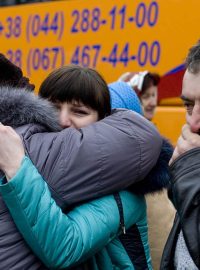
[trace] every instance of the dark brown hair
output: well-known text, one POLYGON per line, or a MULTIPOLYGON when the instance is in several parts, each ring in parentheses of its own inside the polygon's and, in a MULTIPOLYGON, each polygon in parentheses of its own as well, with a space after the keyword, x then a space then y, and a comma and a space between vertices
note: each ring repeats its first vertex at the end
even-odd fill
POLYGON ((86 106, 90 107, 98 112, 99 119, 103 118, 111 113, 110 96, 107 84, 103 78, 96 70, 89 68, 76 65, 68 65, 57 69, 50 73, 48 77, 44 80, 40 87, 39 92, 40 96, 49 100, 54 103, 57 102, 74 102, 72 101, 82 102, 86 106))

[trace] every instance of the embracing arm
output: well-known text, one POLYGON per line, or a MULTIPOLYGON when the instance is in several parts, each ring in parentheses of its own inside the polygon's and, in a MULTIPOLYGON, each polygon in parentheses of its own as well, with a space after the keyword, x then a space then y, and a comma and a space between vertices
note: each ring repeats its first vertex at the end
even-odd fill
MULTIPOLYGON (((118 234, 119 228, 119 211, 116 203, 112 195, 91 202, 75 208, 65 216, 57 206, 51 196, 46 183, 42 179, 38 172, 29 159, 25 157, 19 170, 12 180, 7 183, 0 186, 0 191, 12 215, 15 222, 23 236, 34 252, 49 268, 64 268, 77 263, 91 256, 98 251, 113 239, 118 234)), ((123 203, 125 223, 127 228, 135 223, 145 215, 146 208, 144 198, 139 196, 135 196, 127 192, 121 192, 120 195, 123 203)))
POLYGON ((59 133, 50 133, 36 134, 28 138, 25 137, 25 145, 31 159, 36 166, 43 177, 48 183, 52 190, 56 191, 66 204, 75 204, 122 190, 133 184, 142 180, 149 172, 156 163, 161 150, 163 140, 154 126, 143 117, 136 113, 126 110, 119 110, 102 120, 80 130, 76 130, 71 128, 66 129, 59 133))

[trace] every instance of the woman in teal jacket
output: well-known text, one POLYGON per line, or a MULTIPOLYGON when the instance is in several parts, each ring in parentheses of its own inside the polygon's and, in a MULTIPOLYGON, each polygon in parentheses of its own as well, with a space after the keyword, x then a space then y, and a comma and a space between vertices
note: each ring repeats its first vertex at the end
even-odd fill
MULTIPOLYGON (((29 244, 40 259, 50 268, 65 268, 81 262, 90 257, 102 248, 100 252, 87 262, 88 269, 113 269, 111 268, 120 269, 151 269, 150 258, 148 244, 145 200, 143 196, 131 195, 125 192, 121 193, 123 207, 125 226, 127 230, 127 234, 116 237, 120 232, 119 227, 120 219, 117 207, 113 205, 112 196, 102 199, 99 199, 86 205, 77 208, 66 216, 62 214, 60 210, 51 198, 46 184, 41 179, 37 172, 31 171, 32 164, 25 158, 23 162, 22 167, 16 176, 8 184, 2 185, 1 190, 3 197, 9 208, 18 227, 29 244), (69 220, 75 222, 77 227, 70 223, 69 220), (113 214, 113 222, 106 222, 106 220, 112 219, 113 214), (27 175, 27 168, 31 173, 29 177, 27 175), (101 209, 105 204, 105 214, 101 209), (33 178, 36 174, 37 181, 33 178), (124 201, 125 197, 130 202, 124 201), (109 223, 109 228, 104 226, 109 223), (102 249, 107 243, 108 245, 102 249), (130 197, 132 196, 132 202, 130 197)), ((124 92, 126 83, 118 83, 118 96, 120 91, 124 92)), ((110 91, 112 98, 115 92, 112 84, 110 91)), ((127 92, 128 100, 131 100, 127 92)), ((133 94, 132 89, 129 94, 133 94)), ((135 96, 132 100, 135 101, 135 96)))
MULTIPOLYGON (((52 198, 46 183, 43 180, 37 170, 28 158, 24 157, 22 165, 17 173, 9 183, 4 183, 2 178, 1 183, 0 190, 16 224, 26 240, 36 254, 49 269, 60 269, 67 268, 74 265, 79 264, 89 258, 96 253, 94 257, 87 262, 88 269, 100 269, 104 270, 117 269, 151 269, 151 264, 148 246, 146 212, 146 207, 145 200, 143 196, 134 195, 129 192, 123 191, 119 193, 123 204, 124 222, 127 231, 133 224, 138 228, 145 253, 145 261, 146 268, 142 268, 142 260, 138 257, 140 264, 139 268, 134 268, 133 264, 126 252, 118 237, 121 232, 119 227, 120 219, 118 207, 112 195, 90 202, 81 206, 77 207, 65 216, 52 198), (102 250, 105 245, 107 247, 102 250)), ((138 249, 138 255, 143 255, 138 249)))

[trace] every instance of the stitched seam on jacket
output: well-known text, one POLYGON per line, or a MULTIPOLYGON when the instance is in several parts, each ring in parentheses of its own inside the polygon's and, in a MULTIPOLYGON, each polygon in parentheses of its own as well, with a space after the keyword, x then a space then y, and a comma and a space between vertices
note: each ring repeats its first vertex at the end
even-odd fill
MULTIPOLYGON (((140 153, 139 160, 140 158, 140 160, 138 172, 138 177, 139 179, 141 175, 142 161, 142 156, 141 141, 139 135, 138 137, 135 131, 129 123, 127 123, 127 126, 129 126, 133 133, 132 136, 134 135, 136 140, 137 140, 139 147, 138 146, 140 153)), ((127 114, 129 113, 128 111, 127 114)))
MULTIPOLYGON (((97 181, 98 191, 97 193, 100 197, 101 195, 102 190, 102 186, 101 183, 103 182, 102 178, 103 180, 104 164, 103 152, 100 142, 99 134, 100 133, 96 132, 97 136, 96 134, 97 137, 99 149, 99 158, 100 168, 99 166, 100 170, 100 177, 99 181, 97 181)), ((96 126, 95 129, 96 131, 96 126)))
MULTIPOLYGON (((65 199, 64 199, 62 194, 60 192, 56 191, 54 187, 52 187, 52 185, 48 182, 46 180, 43 175, 38 169, 32 159, 30 155, 29 154, 25 141, 24 136, 20 135, 20 136, 23 141, 23 143, 25 150, 26 155, 27 155, 33 164, 35 168, 36 168, 38 172, 42 177, 43 179, 46 183, 50 190, 54 190, 53 191, 55 194, 56 196, 55 196, 52 197, 55 199, 57 198, 55 197, 57 196, 59 199, 60 200, 62 200, 65 204, 65 199)), ((56 141, 56 137, 55 137, 52 142, 52 145, 55 139, 56 141)), ((63 140, 62 143, 63 145, 63 140)), ((62 167, 64 167, 63 165, 62 167)))

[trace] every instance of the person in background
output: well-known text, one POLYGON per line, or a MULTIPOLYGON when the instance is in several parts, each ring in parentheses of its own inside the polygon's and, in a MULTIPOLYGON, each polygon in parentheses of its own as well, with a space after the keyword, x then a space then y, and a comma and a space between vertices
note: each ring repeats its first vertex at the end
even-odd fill
MULTIPOLYGON (((22 89, 3 86, 0 92, 0 121, 4 124, 15 127, 23 140, 27 155, 21 164, 17 158, 18 152, 13 152, 12 161, 17 167, 21 167, 21 176, 27 186, 28 179, 34 182, 37 191, 30 193, 39 203, 41 198, 37 197, 38 193, 38 186, 34 179, 37 174, 37 170, 30 170, 33 165, 28 157, 30 157, 42 175, 48 183, 48 187, 59 206, 67 213, 70 208, 85 201, 106 195, 122 189, 135 182, 144 179, 146 175, 156 163, 161 150, 162 140, 154 127, 137 114, 129 111, 115 111, 109 116, 102 120, 81 129, 67 128, 60 132, 56 114, 52 106, 47 102, 22 89), (154 142, 154 154, 152 160, 151 147, 154 142), (101 160, 105 160, 102 165, 101 160), (122 172, 124 178, 122 182, 122 172)), ((116 202, 110 197, 100 204, 95 202, 76 210, 68 216, 68 233, 55 236, 51 243, 59 236, 61 241, 65 240, 63 235, 69 239, 64 259, 67 265, 74 264, 90 256, 114 237, 125 224, 128 229, 132 218, 138 218, 130 212, 126 199, 127 195, 120 194, 120 198, 125 205, 124 209, 124 222, 119 218, 123 215, 119 215, 116 202), (105 208, 108 204, 113 210, 112 216, 105 208), (82 234, 83 224, 85 229, 86 234, 82 234), (96 229, 92 234, 91 228, 96 229)), ((0 265, 2 269, 45 269, 44 265, 35 257, 25 244, 17 231, 1 198, 0 202, 1 206, 0 249, 0 265), (16 253, 16 247, 21 251, 16 253), (5 249, 5 244, 10 250, 5 249)), ((96 91, 102 87, 107 87, 102 79, 97 81, 93 71, 92 76, 83 81, 81 75, 75 77, 74 83, 89 91, 94 83, 96 91)), ((48 251, 44 254, 37 247, 38 256, 46 255, 50 258, 54 258, 57 264, 63 263, 63 260, 59 261, 48 251)), ((8 161, 4 168, 9 179, 15 170, 8 171, 8 161)), ((1 129, 3 133, 1 139, 11 129, 2 125, 1 129)), ((137 213, 145 213, 140 201, 135 205, 139 206, 137 213)), ((32 202, 29 197, 21 204, 22 208, 28 202, 32 202)), ((46 207, 55 210, 51 201, 46 207)), ((23 216, 17 216, 17 220, 21 223, 23 216)), ((26 231, 30 238, 34 239, 30 231, 26 231)), ((9 200, 13 207, 14 199, 9 200)), ((6 186, 5 191, 10 188, 6 186)), ((62 252, 58 247, 57 251, 62 252)), ((56 223, 61 219, 56 219, 56 223)), ((47 241, 43 241, 44 246, 47 241)), ((44 192, 45 196, 49 193, 44 192)), ((87 75, 87 69, 84 69, 87 75)))
POLYGON ((169 194, 172 201, 177 211, 173 226, 168 238, 163 254, 160 269, 164 270, 185 269, 195 270, 200 269, 200 243, 199 245, 200 229, 199 215, 200 207, 199 199, 200 185, 199 179, 200 173, 200 111, 200 40, 195 45, 190 48, 185 62, 186 70, 183 79, 181 97, 184 103, 186 110, 186 124, 182 127, 182 132, 179 138, 170 163, 171 181, 172 185, 169 194))
POLYGON ((151 121, 155 113, 155 112, 157 106, 158 96, 158 85, 160 80, 160 76, 156 73, 152 73, 147 71, 143 71, 138 73, 128 72, 122 75, 119 79, 119 81, 123 81, 126 82, 135 90, 139 97, 143 108, 143 111, 144 117, 151 121))
MULTIPOLYGON (((169 200, 167 194, 166 190, 158 194, 154 194, 154 196, 146 196, 147 204, 148 221, 149 229, 149 240, 152 259, 152 263, 155 270, 158 270, 160 266, 160 263, 165 243, 172 226, 175 214, 175 210, 173 206, 169 200)), ((124 73, 119 79, 119 81, 124 81, 130 85, 136 92, 142 104, 143 111, 144 117, 151 121, 155 113, 157 105, 158 89, 158 85, 160 80, 160 76, 156 73, 152 73, 147 71, 143 71, 138 73, 128 72, 124 73)))

